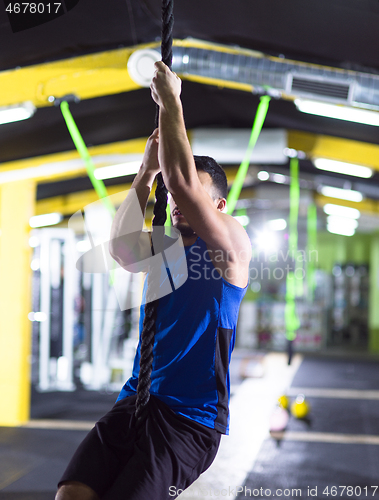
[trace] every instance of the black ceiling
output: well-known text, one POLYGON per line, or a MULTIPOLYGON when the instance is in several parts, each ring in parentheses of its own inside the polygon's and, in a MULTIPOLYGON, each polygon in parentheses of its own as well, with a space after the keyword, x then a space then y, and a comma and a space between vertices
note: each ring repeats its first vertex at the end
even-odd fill
MULTIPOLYGON (((175 0, 174 38, 196 37, 204 40, 253 49, 274 55, 282 54, 287 58, 351 69, 379 73, 379 0, 222 0, 175 0)), ((26 30, 13 33, 5 9, 0 9, 0 70, 57 60, 119 47, 153 41, 160 36, 160 0, 79 0, 76 6, 55 20, 26 30)), ((87 100, 70 107, 87 144, 95 145, 149 135, 153 127, 155 111, 148 89, 87 100)), ((251 127, 259 98, 246 92, 224 89, 184 81, 182 96, 187 126, 251 127)), ((74 149, 59 109, 55 108, 42 108, 30 120, 0 126, 0 162, 74 149)), ((373 127, 306 115, 297 111, 291 102, 272 100, 265 126, 302 130, 379 144, 378 130, 373 127)))

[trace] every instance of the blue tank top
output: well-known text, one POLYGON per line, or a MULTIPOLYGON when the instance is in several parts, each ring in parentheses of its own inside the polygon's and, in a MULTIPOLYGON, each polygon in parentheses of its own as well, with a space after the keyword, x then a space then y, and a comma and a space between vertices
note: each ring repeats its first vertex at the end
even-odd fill
MULTIPOLYGON (((188 276, 184 284, 169 294, 159 299, 155 340, 153 352, 154 358, 151 379, 150 393, 166 403, 174 412, 225 434, 229 434, 229 406, 230 394, 229 363, 234 344, 239 308, 247 287, 241 288, 231 284, 221 277, 211 261, 205 242, 198 237, 193 245, 185 248, 187 262, 188 276)), ((137 349, 131 378, 124 385, 116 401, 136 393, 138 379, 140 355, 140 342, 137 349)), ((141 333, 144 316, 144 306, 141 306, 140 327, 141 333)), ((145 280, 142 304, 145 301, 147 279, 145 280)))

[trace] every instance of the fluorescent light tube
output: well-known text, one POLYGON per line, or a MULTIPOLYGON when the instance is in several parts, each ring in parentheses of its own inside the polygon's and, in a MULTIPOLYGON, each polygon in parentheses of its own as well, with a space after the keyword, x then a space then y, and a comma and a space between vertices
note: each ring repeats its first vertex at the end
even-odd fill
POLYGON ((323 208, 324 212, 328 215, 343 217, 354 219, 358 219, 360 216, 360 212, 358 209, 332 204, 326 204, 323 208))
POLYGON ((38 237, 36 236, 31 236, 29 239, 29 246, 33 248, 35 248, 39 246, 40 245, 40 241, 38 237))
POLYGON ((274 219, 276 220, 271 220, 266 223, 267 228, 270 230, 278 231, 283 230, 287 227, 287 223, 285 219, 274 219))
POLYGON ((29 223, 30 227, 34 228, 47 226, 54 225, 60 223, 63 219, 63 218, 62 214, 58 213, 49 213, 51 214, 46 214, 34 216, 29 219, 29 223))
POLYGON ((331 215, 327 217, 327 222, 328 226, 333 226, 338 227, 344 229, 351 229, 349 228, 356 229, 358 225, 358 224, 357 220, 349 218, 331 215))
POLYGON ((340 228, 336 226, 332 225, 328 225, 327 228, 328 232, 335 234, 346 236, 351 236, 355 234, 355 229, 353 228, 340 228))
POLYGON ((0 108, 0 124, 10 123, 23 120, 29 118, 35 113, 36 109, 32 102, 27 101, 27 102, 20 104, 3 107, 0 108))
POLYGON ((342 199, 355 202, 359 202, 363 200, 363 196, 361 192, 345 189, 337 188, 329 186, 324 186, 321 188, 321 192, 324 196, 329 197, 342 199))
POLYGON ((28 315, 28 319, 31 321, 35 321, 40 322, 46 321, 47 317, 45 313, 43 312, 30 312, 28 315))
POLYGON ((272 180, 277 183, 283 184, 286 183, 286 176, 282 174, 278 174, 276 173, 272 175, 272 180))
POLYGON ((379 126, 379 112, 350 107, 342 106, 315 101, 299 99, 296 98, 294 102, 298 110, 306 113, 332 118, 375 126, 379 126))
POLYGON ((267 253, 273 253, 278 249, 279 245, 278 240, 276 234, 268 230, 264 230, 264 231, 256 233, 256 237, 254 242, 258 249, 267 253))
POLYGON ((250 218, 246 215, 240 215, 238 216, 237 216, 232 217, 236 220, 244 227, 248 225, 250 221, 250 218))
POLYGON ((337 173, 365 178, 369 178, 373 175, 373 171, 371 168, 364 166, 349 163, 327 159, 322 158, 318 158, 312 161, 316 168, 323 170, 337 173))
POLYGON ((129 175, 132 175, 137 173, 141 165, 141 161, 133 161, 124 163, 105 167, 96 168, 95 173, 95 177, 100 180, 118 177, 129 175))

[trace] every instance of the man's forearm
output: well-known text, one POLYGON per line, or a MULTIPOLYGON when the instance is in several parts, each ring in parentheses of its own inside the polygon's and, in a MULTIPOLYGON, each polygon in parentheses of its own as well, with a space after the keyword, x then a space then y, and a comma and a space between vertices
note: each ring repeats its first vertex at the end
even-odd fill
POLYGON ((120 253, 120 247, 126 245, 132 249, 138 242, 140 232, 142 231, 146 208, 148 200, 155 177, 154 173, 145 170, 141 167, 134 180, 130 190, 127 196, 120 206, 116 213, 112 224, 109 248, 111 255, 116 256, 120 253))
POLYGON ((189 184, 196 173, 192 151, 188 139, 183 116, 182 105, 180 99, 176 99, 169 102, 165 107, 161 107, 159 127, 160 131, 159 150, 159 160, 161 167, 162 173, 166 186, 173 195, 178 186, 184 186, 189 184))

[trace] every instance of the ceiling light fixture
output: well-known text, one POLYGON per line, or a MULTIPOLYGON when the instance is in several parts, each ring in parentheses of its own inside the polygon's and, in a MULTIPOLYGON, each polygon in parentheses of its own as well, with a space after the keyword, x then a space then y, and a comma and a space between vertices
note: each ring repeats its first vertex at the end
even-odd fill
POLYGON ((277 251, 279 244, 277 236, 272 232, 268 230, 261 231, 257 231, 254 241, 255 246, 257 247, 258 251, 262 251, 266 253, 273 253, 277 251))
POLYGON ((351 190, 347 189, 343 189, 329 186, 324 186, 320 189, 322 194, 327 197, 336 198, 346 200, 354 202, 361 202, 363 198, 363 194, 358 191, 351 190))
POLYGON ((368 167, 334 160, 321 158, 316 158, 313 162, 316 168, 327 171, 353 176, 365 178, 370 178, 373 174, 373 170, 368 167))
POLYGON ((260 181, 264 181, 268 180, 270 176, 268 172, 266 171, 259 171, 257 175, 257 176, 260 181))
POLYGON ((360 211, 357 209, 340 205, 330 204, 326 204, 323 208, 324 212, 328 215, 348 218, 353 219, 358 219, 360 216, 360 211))
POLYGON ((34 115, 36 108, 32 102, 28 101, 20 104, 3 107, 0 108, 0 124, 4 124, 8 123, 15 122, 27 119, 34 115))
POLYGON ((353 236, 355 233, 355 229, 353 228, 341 228, 337 226, 331 225, 327 225, 327 228, 328 232, 335 234, 346 236, 353 236))
POLYGON ((277 219, 273 220, 267 221, 266 226, 269 230, 278 231, 283 230, 287 227, 287 223, 285 219, 277 219))
POLYGON ((156 61, 160 61, 161 55, 159 51, 152 49, 142 49, 136 51, 132 53, 128 60, 127 66, 130 77, 139 85, 143 87, 149 87, 154 76, 155 71, 155 67, 154 65, 156 61))
POLYGON ((31 248, 35 248, 39 246, 40 244, 40 239, 36 236, 31 236, 29 239, 29 245, 31 248))
POLYGON ((327 217, 327 224, 328 226, 332 226, 344 229, 351 229, 349 228, 356 229, 358 226, 358 221, 355 219, 331 215, 327 217))
POLYGON ((245 227, 249 224, 250 220, 249 216, 245 215, 237 215, 233 217, 236 220, 244 227, 245 227))
POLYGON ((46 214, 34 216, 29 219, 29 223, 30 227, 35 228, 54 225, 60 223, 63 219, 63 215, 59 213, 49 213, 51 214, 46 214))
POLYGON ((119 177, 123 176, 132 175, 137 173, 141 165, 141 161, 132 161, 120 164, 110 166, 97 168, 95 171, 95 175, 96 179, 100 180, 119 177))
POLYGON ((315 115, 348 121, 370 125, 375 126, 379 126, 379 112, 338 105, 330 104, 323 102, 299 99, 295 99, 294 103, 299 111, 315 115))
POLYGON ((274 173, 276 174, 272 174, 272 179, 275 183, 284 184, 286 183, 287 179, 288 178, 285 175, 281 174, 274 173))

